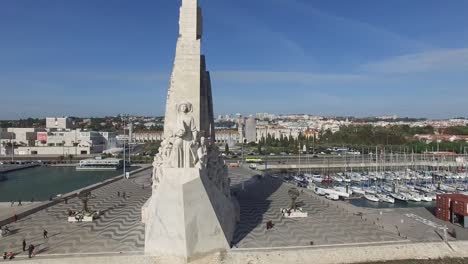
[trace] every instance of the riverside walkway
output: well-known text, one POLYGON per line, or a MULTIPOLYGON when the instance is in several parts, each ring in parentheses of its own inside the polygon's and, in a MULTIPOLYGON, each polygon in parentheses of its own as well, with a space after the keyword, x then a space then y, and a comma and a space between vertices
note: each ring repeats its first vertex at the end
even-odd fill
POLYGON ((403 168, 412 167, 428 167, 432 168, 439 167, 453 168, 460 167, 464 167, 468 165, 468 164, 461 164, 456 162, 450 161, 442 161, 438 162, 428 161, 415 161, 413 162, 389 162, 385 163, 369 162, 349 162, 327 163, 306 163, 308 162, 300 163, 285 163, 273 162, 257 166, 257 170, 274 169, 315 169, 334 168, 332 169, 341 168, 351 168, 355 169, 364 168, 395 168, 399 167, 403 168))
POLYGON ((67 254, 101 252, 127 252, 142 251, 144 246, 144 226, 140 221, 141 207, 151 195, 150 179, 151 169, 134 174, 130 180, 119 180, 92 191, 93 198, 89 202, 89 208, 94 211, 100 211, 101 215, 96 221, 87 223, 68 223, 67 216, 68 209, 75 211, 82 209, 82 202, 77 198, 68 199, 67 203, 62 202, 28 216, 8 225, 12 233, 0 239, 0 252, 13 252, 17 254, 16 258, 27 258, 27 252, 22 252, 21 245, 24 238, 28 244, 35 244, 37 254, 67 254), (48 230, 49 238, 44 239, 42 235, 43 230, 48 230), (121 197, 124 191, 126 194, 126 198, 121 197), (116 193, 120 191, 120 198, 116 193), (141 188, 144 183, 146 188, 141 188))

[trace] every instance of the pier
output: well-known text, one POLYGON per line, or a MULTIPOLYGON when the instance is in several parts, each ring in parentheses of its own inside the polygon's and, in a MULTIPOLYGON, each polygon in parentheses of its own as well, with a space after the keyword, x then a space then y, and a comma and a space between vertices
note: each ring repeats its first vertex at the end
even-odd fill
POLYGON ((26 164, 24 165, 0 165, 0 173, 6 173, 15 171, 22 170, 26 169, 40 166, 40 164, 26 164))

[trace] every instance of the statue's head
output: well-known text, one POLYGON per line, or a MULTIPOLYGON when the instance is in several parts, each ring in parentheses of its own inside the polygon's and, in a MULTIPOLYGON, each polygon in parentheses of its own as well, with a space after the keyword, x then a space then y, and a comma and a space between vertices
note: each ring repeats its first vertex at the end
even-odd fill
POLYGON ((178 112, 187 113, 192 111, 192 104, 188 102, 185 101, 178 104, 178 112))

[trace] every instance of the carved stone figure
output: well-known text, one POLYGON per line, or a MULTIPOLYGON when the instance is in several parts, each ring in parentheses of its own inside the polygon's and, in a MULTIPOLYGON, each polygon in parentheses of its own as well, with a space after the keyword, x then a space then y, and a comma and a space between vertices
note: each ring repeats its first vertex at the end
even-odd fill
POLYGON ((196 167, 199 169, 204 169, 207 165, 207 158, 208 148, 207 146, 205 137, 201 137, 200 140, 199 146, 197 150, 197 157, 198 159, 196 167))
POLYGON ((153 166, 153 175, 152 173, 153 188, 157 188, 158 186, 162 175, 161 174, 161 170, 163 163, 163 159, 161 154, 162 150, 162 147, 160 147, 159 150, 159 154, 158 154, 154 157, 153 166))
POLYGON ((191 103, 187 102, 183 102, 177 105, 178 112, 177 121, 175 129, 172 140, 172 145, 171 158, 173 167, 178 168, 190 168, 194 167, 197 156, 194 150, 194 146, 196 146, 197 130, 193 116, 191 115, 192 107, 191 103))

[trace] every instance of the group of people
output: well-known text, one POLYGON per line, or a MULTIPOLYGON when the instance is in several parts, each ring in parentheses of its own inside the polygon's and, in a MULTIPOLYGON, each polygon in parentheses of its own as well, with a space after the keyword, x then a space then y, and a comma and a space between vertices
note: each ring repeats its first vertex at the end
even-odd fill
POLYGON ((10 233, 11 233, 11 231, 8 226, 3 226, 5 227, 0 226, 0 237, 4 237, 2 236, 7 235, 10 233))
MULTIPOLYGON (((27 249, 28 251, 28 257, 31 258, 34 252, 35 246, 32 244, 31 243, 27 249)), ((26 250, 26 245, 27 247, 26 241, 24 238, 22 244, 23 248, 23 252, 27 251, 26 250)), ((45 229, 44 232, 47 232, 45 229)))
MULTIPOLYGON (((28 251, 28 257, 31 258, 34 254, 35 256, 35 246, 32 244, 31 244, 27 247, 26 239, 23 239, 22 244, 22 248, 23 252, 28 251)), ((8 252, 4 252, 3 254, 3 258, 4 260, 8 259, 11 260, 15 257, 15 253, 12 251, 8 252)), ((47 239, 48 237, 48 231, 44 229, 43 231, 43 235, 44 239, 47 239)), ((3 227, 5 228, 9 231, 8 227, 3 227)))
MULTIPOLYGON (((123 192, 122 195, 123 199, 126 199, 127 197, 126 192, 123 192)), ((118 197, 122 196, 121 195, 120 191, 118 191, 117 194, 118 197)))
MULTIPOLYGON (((20 200, 18 200, 18 206, 22 206, 22 201, 20 200)), ((12 208, 15 202, 13 201, 9 202, 11 203, 11 206, 12 208)))

